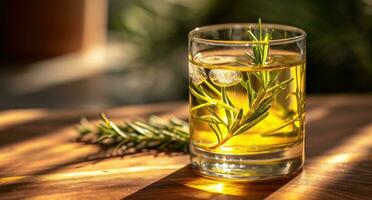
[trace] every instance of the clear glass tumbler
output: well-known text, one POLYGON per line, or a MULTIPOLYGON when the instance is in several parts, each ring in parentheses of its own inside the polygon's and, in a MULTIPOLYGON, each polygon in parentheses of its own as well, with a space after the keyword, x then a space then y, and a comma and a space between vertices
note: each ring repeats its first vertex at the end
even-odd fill
POLYGON ((288 174, 302 168, 304 161, 304 145, 305 131, 304 120, 306 44, 306 34, 303 30, 291 26, 275 24, 260 24, 229 24, 213 25, 196 28, 189 33, 189 77, 190 127, 191 138, 190 147, 192 167, 201 175, 214 178, 236 180, 249 180, 268 179, 288 174))

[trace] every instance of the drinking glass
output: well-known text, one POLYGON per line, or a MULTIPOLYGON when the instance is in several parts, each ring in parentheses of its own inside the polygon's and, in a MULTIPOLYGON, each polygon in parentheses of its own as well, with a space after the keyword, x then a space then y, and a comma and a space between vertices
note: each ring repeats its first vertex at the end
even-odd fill
POLYGON ((304 106, 305 95, 306 34, 303 30, 291 26, 276 24, 260 24, 228 24, 212 25, 196 28, 189 33, 189 76, 190 132, 191 136, 190 147, 191 163, 196 172, 204 176, 220 179, 239 180, 253 180, 268 179, 289 174, 302 168, 304 162, 305 114, 304 106))

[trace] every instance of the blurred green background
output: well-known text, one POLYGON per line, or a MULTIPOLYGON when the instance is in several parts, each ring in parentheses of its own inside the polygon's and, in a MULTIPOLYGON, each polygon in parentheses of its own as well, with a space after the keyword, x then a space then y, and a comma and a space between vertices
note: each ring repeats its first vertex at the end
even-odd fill
MULTIPOLYGON (((88 15, 71 17, 67 11, 56 14, 58 20, 67 20, 64 16, 70 16, 72 23, 82 18, 94 25, 98 20, 92 18, 100 13, 107 17, 105 35, 105 57, 100 64, 93 63, 92 68, 89 63, 82 66, 74 61, 66 62, 70 57, 55 58, 58 53, 40 57, 35 60, 23 55, 19 56, 13 52, 0 47, 0 108, 23 107, 95 107, 177 100, 186 100, 188 92, 187 87, 187 34, 193 28, 204 25, 233 22, 251 23, 262 17, 263 22, 286 24, 299 27, 308 33, 307 44, 308 49, 307 64, 307 94, 354 93, 372 93, 372 0, 345 0, 341 1, 321 0, 267 0, 263 1, 243 0, 238 1, 206 0, 92 0, 58 0, 51 2, 43 0, 34 0, 33 5, 37 2, 42 2, 38 15, 50 7, 44 5, 60 3, 55 9, 70 2, 67 7, 75 10, 77 2, 82 2, 78 6, 91 9, 97 3, 95 10, 88 15), (55 67, 62 62, 67 66, 65 71, 63 67, 55 67), (30 73, 31 69, 37 69, 37 75, 30 73), (107 7, 98 6, 103 1, 107 7), (38 68, 44 68, 42 74, 38 68), (49 70, 54 67, 60 70, 49 70)), ((16 8, 29 12, 26 17, 30 18, 35 7, 25 7, 25 0, 8 1, 16 8)), ((46 35, 56 36, 57 41, 69 41, 66 37, 60 40, 61 31, 55 31, 59 25, 53 26, 45 23, 49 28, 46 35)), ((0 33, 0 41, 10 41, 6 34, 0 33)), ((1 27, 15 27, 18 23, 4 20, 9 24, 1 27)), ((86 33, 88 37, 98 32, 93 30, 86 33)), ((2 11, 7 12, 7 4, 3 2, 2 11)), ((33 34, 31 26, 27 31, 27 37, 33 34)), ((100 57, 93 55, 91 61, 100 57)), ((80 28, 79 24, 71 31, 80 28)), ((68 32, 63 36, 74 35, 68 32)))
POLYGON ((187 35, 188 31, 195 27, 210 24, 236 22, 256 22, 259 17, 265 22, 286 24, 303 28, 308 34, 308 71, 307 92, 312 93, 343 92, 372 92, 372 0, 346 0, 342 1, 320 0, 296 0, 285 0, 281 1, 273 0, 258 1, 248 0, 234 1, 200 0, 161 0, 149 1, 143 0, 131 1, 113 0, 110 5, 109 29, 119 32, 123 37, 136 44, 144 59, 149 62, 156 62, 160 60, 168 60, 168 65, 175 67, 185 67, 183 63, 176 61, 172 62, 171 58, 182 52, 184 57, 186 56, 187 35))

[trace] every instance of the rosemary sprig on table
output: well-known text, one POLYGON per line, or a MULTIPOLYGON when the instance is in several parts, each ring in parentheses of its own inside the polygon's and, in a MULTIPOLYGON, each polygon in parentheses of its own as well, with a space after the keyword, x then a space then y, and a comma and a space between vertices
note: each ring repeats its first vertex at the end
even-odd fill
POLYGON ((124 153, 132 153, 144 150, 155 149, 159 151, 181 151, 188 152, 189 132, 188 123, 180 119, 174 117, 169 120, 165 120, 155 116, 151 116, 146 120, 138 120, 128 121, 121 124, 116 124, 108 119, 104 114, 101 114, 101 121, 97 126, 93 126, 86 118, 81 119, 81 124, 77 127, 77 131, 81 134, 79 140, 85 142, 90 143, 99 144, 106 148, 112 148, 120 150, 124 153))
MULTIPOLYGON (((191 108, 191 113, 193 117, 208 124, 211 129, 215 134, 217 139, 217 143, 208 147, 208 148, 213 149, 217 148, 226 143, 231 138, 243 133, 253 127, 266 118, 269 114, 269 110, 276 94, 288 84, 292 79, 279 82, 278 78, 281 72, 277 71, 268 71, 263 70, 255 72, 246 72, 247 79, 239 82, 245 89, 248 97, 247 101, 249 110, 245 112, 242 108, 238 109, 237 106, 232 103, 226 90, 226 86, 219 86, 219 90, 205 79, 203 82, 213 94, 208 94, 202 84, 193 84, 193 87, 190 87, 190 93, 199 101, 199 105, 191 108), (196 115, 194 111, 206 107, 209 113, 201 116, 196 115), (226 119, 222 119, 215 111, 214 108, 219 108, 225 113, 226 119), (253 87, 253 83, 255 80, 259 82, 260 86, 257 90, 253 87), (222 130, 227 130, 227 133, 224 134, 222 130)), ((272 37, 272 31, 263 34, 261 20, 260 18, 258 23, 259 29, 258 39, 250 29, 247 31, 253 42, 252 47, 253 55, 247 52, 244 54, 251 59, 255 67, 263 67, 268 64, 270 60, 269 55, 269 44, 272 37)), ((271 58, 271 62, 275 61, 271 58)))

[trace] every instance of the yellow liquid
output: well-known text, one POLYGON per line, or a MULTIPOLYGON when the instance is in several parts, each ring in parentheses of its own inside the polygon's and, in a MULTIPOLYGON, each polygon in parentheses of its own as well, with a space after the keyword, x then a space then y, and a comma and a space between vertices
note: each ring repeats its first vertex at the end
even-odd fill
MULTIPOLYGON (((251 127, 238 134, 231 136, 233 131, 229 131, 229 128, 236 118, 238 112, 228 115, 225 108, 213 103, 206 105, 207 101, 199 98, 190 91, 190 122, 191 144, 195 147, 207 152, 228 155, 234 155, 255 154, 279 151, 302 144, 304 136, 304 102, 305 80, 305 61, 297 54, 285 51, 271 51, 268 65, 255 67, 245 54, 246 50, 215 51, 200 53, 190 59, 189 65, 190 73, 189 87, 200 95, 203 91, 206 96, 219 102, 226 102, 220 94, 224 91, 230 101, 229 105, 237 110, 242 109, 242 116, 248 116, 256 109, 254 105, 255 98, 249 98, 250 92, 266 91, 269 95, 271 87, 282 84, 278 90, 274 93, 269 105, 266 116, 262 118, 251 127), (271 85, 260 81, 264 75, 268 80, 273 79, 271 85), (250 83, 252 90, 247 90, 243 83, 250 83), (219 117, 224 123, 214 123, 219 117)), ((241 128, 245 123, 238 123, 241 128)))

